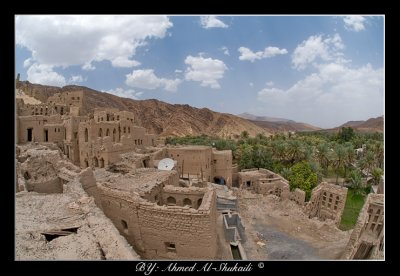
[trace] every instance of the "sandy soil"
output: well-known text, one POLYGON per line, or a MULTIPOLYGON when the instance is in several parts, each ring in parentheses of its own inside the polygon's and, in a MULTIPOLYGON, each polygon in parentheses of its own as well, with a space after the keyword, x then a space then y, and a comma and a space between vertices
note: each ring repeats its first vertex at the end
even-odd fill
POLYGON ((277 197, 273 195, 264 196, 246 191, 241 191, 238 193, 239 203, 239 212, 246 230, 247 241, 243 243, 248 259, 295 259, 300 260, 323 259, 339 259, 345 248, 350 236, 351 231, 342 231, 337 228, 332 220, 328 220, 324 222, 320 221, 316 218, 310 219, 303 212, 300 206, 289 200, 281 200, 277 197))

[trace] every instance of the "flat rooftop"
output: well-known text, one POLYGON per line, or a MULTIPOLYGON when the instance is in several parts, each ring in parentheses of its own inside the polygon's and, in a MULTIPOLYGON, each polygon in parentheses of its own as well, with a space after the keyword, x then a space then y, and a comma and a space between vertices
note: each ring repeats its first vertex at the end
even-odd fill
POLYGON ((164 171, 153 168, 142 168, 138 169, 137 168, 135 173, 130 173, 124 174, 114 173, 104 170, 95 170, 94 173, 97 182, 102 182, 104 186, 113 189, 129 192, 134 191, 139 193, 141 192, 145 193, 149 191, 167 178, 176 173, 176 171, 164 171))

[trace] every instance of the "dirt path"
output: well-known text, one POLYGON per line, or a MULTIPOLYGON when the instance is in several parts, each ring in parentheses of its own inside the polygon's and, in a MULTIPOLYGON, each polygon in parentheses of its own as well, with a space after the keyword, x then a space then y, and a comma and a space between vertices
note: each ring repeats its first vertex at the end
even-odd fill
POLYGON ((272 195, 266 196, 251 193, 247 191, 241 191, 239 198, 240 209, 239 211, 246 230, 247 241, 243 244, 249 259, 283 259, 300 260, 323 259, 339 259, 350 237, 350 231, 342 231, 338 229, 332 221, 321 222, 315 218, 309 219, 297 204, 288 200, 281 201, 278 197, 272 195))

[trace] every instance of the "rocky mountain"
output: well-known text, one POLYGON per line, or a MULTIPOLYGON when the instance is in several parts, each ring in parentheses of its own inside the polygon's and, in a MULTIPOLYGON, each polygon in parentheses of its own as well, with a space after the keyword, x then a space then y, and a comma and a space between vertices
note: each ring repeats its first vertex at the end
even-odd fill
POLYGON ((339 130, 343 127, 351 127, 357 131, 362 132, 383 132, 384 122, 383 116, 379 116, 381 117, 371 118, 365 121, 350 121, 338 127, 339 130))
POLYGON ((311 131, 320 130, 320 128, 305 123, 295 122, 296 121, 280 118, 271 117, 263 116, 258 116, 248 113, 244 113, 237 115, 240 117, 245 118, 256 125, 261 127, 273 133, 292 131, 311 131))
POLYGON ((245 119, 229 114, 215 112, 206 108, 196 108, 188 105, 172 104, 166 103, 155 99, 145 100, 135 100, 128 98, 123 98, 107 93, 94 90, 86 87, 73 85, 66 86, 61 88, 42 85, 32 84, 26 81, 22 81, 16 86, 40 101, 45 102, 48 97, 56 93, 77 90, 83 90, 85 94, 85 98, 83 102, 83 114, 89 114, 97 107, 110 107, 133 112, 135 116, 136 123, 146 128, 151 133, 155 133, 161 136, 167 136, 204 135, 223 137, 238 137, 242 131, 246 131, 252 136, 261 133, 268 135, 272 134, 269 131, 245 119))

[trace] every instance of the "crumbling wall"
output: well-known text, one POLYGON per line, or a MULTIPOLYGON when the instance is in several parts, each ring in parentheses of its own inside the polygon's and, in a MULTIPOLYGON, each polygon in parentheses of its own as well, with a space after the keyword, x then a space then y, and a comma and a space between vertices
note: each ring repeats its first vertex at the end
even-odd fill
POLYGON ((228 213, 230 214, 225 214, 223 217, 225 238, 227 242, 245 241, 246 240, 245 235, 245 227, 244 227, 238 214, 232 214, 228 213))
POLYGON ((142 202, 139 207, 138 211, 140 220, 140 225, 142 236, 146 250, 144 254, 145 258, 150 259, 215 259, 217 252, 217 241, 215 195, 214 190, 209 190, 204 194, 203 203, 198 210, 189 207, 173 206, 158 206, 154 204, 142 202))
POLYGON ((27 144, 21 146, 17 146, 19 154, 17 155, 18 165, 17 175, 23 177, 24 181, 19 181, 19 185, 25 186, 27 191, 32 191, 42 193, 63 193, 63 183, 73 180, 80 169, 72 164, 66 159, 64 157, 60 149, 55 145, 50 143, 45 145, 27 144))
POLYGON ((273 178, 266 178, 258 179, 255 183, 255 191, 260 194, 266 195, 271 194, 273 194, 283 199, 289 197, 290 191, 288 182, 283 180, 281 177, 275 177, 273 178))
POLYGON ((344 209, 347 196, 347 188, 332 184, 323 182, 313 189, 310 200, 305 207, 306 214, 307 212, 310 218, 317 217, 322 220, 329 219, 333 219, 338 226, 340 223, 342 214, 344 209))
POLYGON ((383 194, 369 194, 363 207, 360 212, 358 219, 342 257, 344 259, 383 259, 384 243, 384 198, 383 194))
POLYGON ((211 175, 211 166, 212 148, 204 146, 185 146, 187 147, 167 148, 167 157, 177 161, 177 170, 182 178, 192 178, 205 179, 210 182, 212 182, 211 175))
POLYGON ((294 201, 298 204, 302 206, 305 204, 305 199, 306 193, 302 190, 298 188, 297 188, 292 192, 290 192, 289 197, 290 200, 294 201))
POLYGON ((82 186, 82 187, 88 195, 93 197, 97 206, 102 209, 101 205, 101 201, 100 194, 98 190, 95 177, 91 168, 87 168, 83 170, 82 170, 80 174, 79 175, 79 181, 81 182, 82 186))
POLYGON ((141 198, 139 194, 135 192, 127 192, 109 188, 106 183, 101 183, 99 187, 101 194, 101 199, 104 212, 113 222, 119 231, 142 256, 147 259, 191 259, 196 258, 211 259, 215 258, 217 249, 216 222, 216 209, 215 204, 216 198, 215 193, 211 188, 205 192, 201 206, 197 210, 187 206, 183 207, 179 206, 161 206, 141 198))

